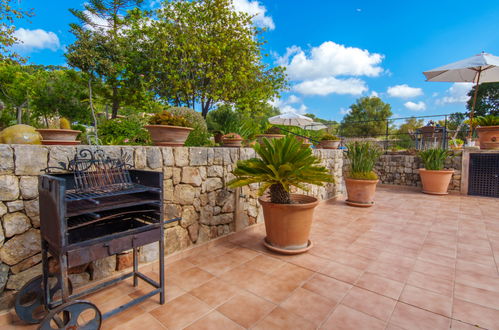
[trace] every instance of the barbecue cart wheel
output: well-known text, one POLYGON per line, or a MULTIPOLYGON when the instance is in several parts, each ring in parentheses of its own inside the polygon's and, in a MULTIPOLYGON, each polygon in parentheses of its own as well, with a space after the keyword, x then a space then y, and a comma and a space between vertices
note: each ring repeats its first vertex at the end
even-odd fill
MULTIPOLYGON (((20 319, 27 323, 32 324, 40 323, 43 318, 47 315, 47 310, 44 304, 42 285, 42 277, 41 275, 34 278, 25 284, 17 295, 15 302, 15 309, 17 314, 20 319)), ((60 299, 61 285, 57 277, 50 277, 49 280, 51 301, 55 295, 55 299, 60 299)), ((72 294, 72 285, 70 280, 68 278, 68 285, 69 293, 72 294)))
POLYGON ((101 312, 99 310, 95 305, 87 301, 81 300, 75 300, 61 305, 50 311, 40 324, 40 330, 77 330, 75 329, 84 330, 96 330, 100 329, 102 318, 101 312))

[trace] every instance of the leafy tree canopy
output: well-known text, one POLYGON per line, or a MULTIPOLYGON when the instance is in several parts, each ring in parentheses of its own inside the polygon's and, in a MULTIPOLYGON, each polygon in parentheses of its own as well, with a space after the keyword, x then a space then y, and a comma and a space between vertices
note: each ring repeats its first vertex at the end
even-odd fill
POLYGON ((386 121, 392 114, 391 107, 389 104, 385 103, 378 97, 362 97, 350 106, 350 111, 342 120, 340 128, 341 135, 346 136, 375 136, 384 134, 386 130, 386 121))
POLYGON ((11 0, 0 0, 0 61, 10 60, 24 62, 25 60, 18 54, 12 50, 11 46, 19 41, 14 35, 15 29, 14 20, 32 16, 33 14, 32 10, 24 10, 19 7, 21 1, 11 0))
MULTIPOLYGON (((492 115, 499 115, 499 82, 494 82, 492 83, 483 83, 479 85, 477 94, 477 98, 474 113, 475 117, 479 116, 492 115)), ((476 86, 472 86, 474 87, 469 91, 468 96, 470 97, 467 103, 467 108, 470 112, 473 104, 473 98, 476 86)))
POLYGON ((191 1, 165 1, 155 14, 156 19, 136 26, 141 27, 139 48, 146 52, 140 59, 147 59, 148 68, 140 68, 151 75, 146 75, 156 94, 175 105, 193 108, 199 107, 204 118, 217 103, 231 103, 243 111, 253 111, 264 103, 278 94, 279 90, 285 86, 285 79, 283 67, 270 68, 262 62, 260 31, 253 26, 250 15, 233 10, 232 0, 195 0, 191 1))

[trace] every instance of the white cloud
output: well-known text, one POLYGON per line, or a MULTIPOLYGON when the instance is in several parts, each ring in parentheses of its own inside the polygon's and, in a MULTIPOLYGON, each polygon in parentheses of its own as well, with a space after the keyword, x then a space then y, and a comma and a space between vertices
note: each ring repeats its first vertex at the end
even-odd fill
POLYGON ((104 18, 98 16, 87 10, 82 11, 86 17, 87 16, 90 20, 93 25, 85 24, 83 28, 94 31, 98 30, 101 31, 106 31, 110 29, 111 25, 109 21, 104 18))
POLYGON ((359 95, 368 90, 368 89, 364 81, 356 78, 340 79, 333 77, 327 77, 314 80, 307 80, 297 84, 293 88, 295 91, 305 95, 319 95, 323 96, 328 95, 334 93, 338 94, 342 94, 359 95))
POLYGON ((308 107, 303 103, 301 99, 294 95, 290 95, 287 99, 276 98, 272 100, 269 102, 272 106, 277 107, 280 111, 282 113, 290 113, 288 112, 294 113, 303 114, 307 113, 308 107))
POLYGON ((372 90, 370 96, 373 97, 379 97, 379 93, 377 93, 377 92, 373 90, 373 92, 372 90))
POLYGON ((19 43, 15 46, 28 51, 36 49, 49 49, 56 52, 60 47, 60 42, 58 36, 54 32, 46 31, 42 29, 28 30, 30 29, 18 28, 14 33, 14 37, 18 39, 19 43))
POLYGON ((408 109, 414 111, 422 111, 426 110, 426 106, 425 102, 421 101, 416 103, 411 101, 404 103, 404 106, 408 109))
POLYGON ((374 77, 378 76, 383 72, 383 68, 379 66, 383 59, 383 55, 375 53, 371 53, 367 50, 363 50, 359 48, 344 46, 331 41, 326 41, 319 46, 311 48, 309 52, 305 53, 299 46, 293 46, 288 48, 285 55, 277 59, 277 63, 287 67, 287 73, 292 80, 310 80, 342 75, 361 76, 365 76, 374 77))
POLYGON ((423 95, 423 92, 421 88, 419 88, 411 87, 406 84, 401 84, 403 85, 398 85, 389 87, 387 90, 388 95, 392 97, 403 98, 410 98, 418 96, 423 95))
POLYGON ((267 28, 271 30, 275 29, 275 25, 272 17, 266 15, 267 10, 265 6, 261 5, 258 0, 253 1, 249 0, 234 0, 233 2, 234 8, 238 11, 244 12, 254 17, 253 18, 253 23, 258 27, 263 28, 267 28))
POLYGON ((436 103, 442 105, 448 104, 465 103, 469 100, 468 92, 472 89, 473 83, 454 83, 446 92, 446 96, 439 99, 437 99, 436 103))

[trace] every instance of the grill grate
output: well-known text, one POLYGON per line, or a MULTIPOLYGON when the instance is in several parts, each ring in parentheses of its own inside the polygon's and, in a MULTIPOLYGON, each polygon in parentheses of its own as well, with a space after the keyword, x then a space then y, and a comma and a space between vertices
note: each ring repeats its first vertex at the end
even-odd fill
POLYGON ((499 197, 499 153, 486 153, 482 154, 476 153, 471 153, 470 156, 469 177, 468 194, 473 195, 491 197, 499 197))
POLYGON ((156 192, 160 192, 160 189, 141 185, 139 184, 129 183, 131 184, 118 184, 115 186, 107 186, 93 189, 92 192, 82 192, 75 189, 66 191, 65 198, 66 202, 99 198, 117 196, 125 194, 130 194, 143 192, 150 191, 156 192))

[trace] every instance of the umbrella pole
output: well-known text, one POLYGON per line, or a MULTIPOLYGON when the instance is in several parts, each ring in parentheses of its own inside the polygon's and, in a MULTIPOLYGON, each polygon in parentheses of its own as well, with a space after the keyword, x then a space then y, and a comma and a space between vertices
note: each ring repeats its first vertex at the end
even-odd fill
POLYGON ((474 111, 476 104, 478 88, 479 88, 479 84, 481 72, 483 70, 479 70, 478 73, 477 81, 475 87, 474 95, 473 99, 472 108, 470 112, 470 122, 469 141, 473 140, 472 139, 473 130, 474 126, 473 123, 474 111))

